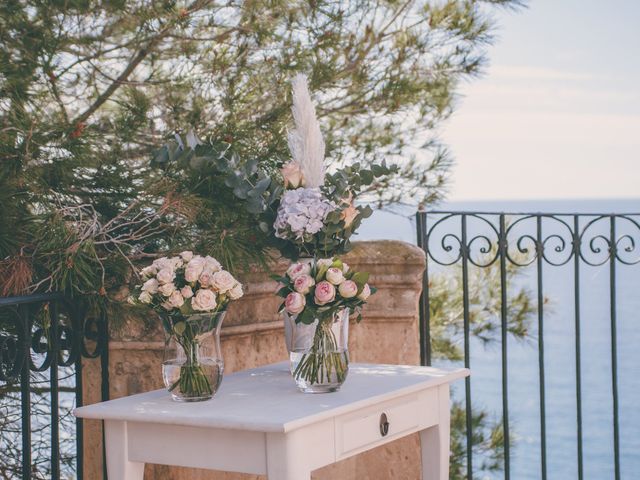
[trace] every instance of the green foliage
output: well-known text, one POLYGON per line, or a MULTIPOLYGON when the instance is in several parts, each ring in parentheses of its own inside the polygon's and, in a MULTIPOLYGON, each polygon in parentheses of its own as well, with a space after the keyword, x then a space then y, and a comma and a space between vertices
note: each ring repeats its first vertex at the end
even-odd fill
MULTIPOLYGON (((122 265, 158 251, 189 246, 222 259, 229 268, 240 268, 244 260, 262 249, 252 218, 270 199, 254 192, 272 185, 229 181, 217 173, 196 175, 158 170, 147 160, 155 148, 184 125, 209 134, 208 147, 226 145, 238 169, 262 172, 270 179, 288 156, 285 132, 290 120, 289 79, 297 72, 306 72, 319 101, 318 110, 333 170, 356 163, 373 172, 383 160, 400 165, 397 174, 377 178, 365 193, 381 205, 401 199, 423 204, 442 198, 451 160, 430 132, 451 113, 457 83, 480 71, 492 23, 487 14, 492 4, 515 6, 519 1, 454 0, 399 3, 255 1, 220 4, 205 0, 165 2, 75 0, 46 2, 8 0, 0 8, 0 271, 21 264, 24 281, 4 287, 16 294, 25 282, 43 291, 57 288, 86 293, 108 292, 125 280, 122 265), (55 240, 46 232, 52 217, 73 223, 69 208, 95 212, 94 227, 73 233, 74 228, 54 229, 64 235, 76 235, 81 247, 66 237, 55 240), (126 240, 103 230, 114 219, 120 225, 147 218, 154 233, 143 238, 131 227, 126 240), (216 207, 232 200, 228 189, 249 200, 246 213, 216 207), (45 240, 50 257, 37 253, 40 240, 45 240)), ((188 160, 195 168, 208 162, 197 153, 188 160)), ((157 163, 167 162, 168 151, 155 158, 157 163)), ((214 163, 224 170, 222 159, 214 155, 214 163)))

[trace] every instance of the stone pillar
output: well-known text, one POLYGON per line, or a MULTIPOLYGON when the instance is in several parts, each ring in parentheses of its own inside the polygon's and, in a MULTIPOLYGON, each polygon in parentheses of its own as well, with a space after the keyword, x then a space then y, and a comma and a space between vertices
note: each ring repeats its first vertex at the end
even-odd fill
MULTIPOLYGON (((403 364, 419 364, 418 305, 425 262, 424 253, 417 247, 398 241, 368 241, 356 243, 354 249, 342 258, 354 269, 371 272, 370 282, 379 289, 364 309, 363 320, 359 325, 353 322, 350 328, 350 357, 352 362, 403 364)), ((226 373, 286 360, 287 354, 283 337, 283 326, 276 309, 281 299, 274 295, 276 285, 264 271, 255 271, 242 277, 246 293, 242 300, 231 305, 222 330, 222 342, 226 373)), ((126 319, 124 328, 112 332, 109 357, 111 398, 117 398, 163 387, 160 368, 164 344, 160 324, 150 316, 145 319, 126 319)), ((420 455, 418 439, 416 435, 398 441, 313 472, 313 480, 414 479, 420 476, 420 455)), ((251 480, 265 477, 154 465, 146 465, 145 480, 251 480)), ((87 421, 85 427, 85 478, 101 478, 102 460, 101 432, 99 422, 87 421)), ((87 360, 84 370, 85 404, 99 401, 99 363, 87 360)), ((279 261, 273 269, 280 274, 286 270, 287 262, 279 261)))

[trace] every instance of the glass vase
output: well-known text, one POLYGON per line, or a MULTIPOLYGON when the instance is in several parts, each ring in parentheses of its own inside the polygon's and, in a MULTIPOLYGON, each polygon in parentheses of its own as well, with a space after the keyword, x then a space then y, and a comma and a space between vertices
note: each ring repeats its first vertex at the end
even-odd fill
POLYGON ((192 402, 208 400, 214 396, 220 385, 223 377, 224 365, 220 344, 220 332, 226 311, 214 314, 204 313, 181 317, 173 317, 165 321, 165 326, 167 337, 162 368, 164 383, 175 401, 192 402))
POLYGON ((349 368, 348 339, 349 317, 349 309, 341 309, 328 318, 316 319, 310 324, 296 322, 297 315, 290 315, 284 311, 285 337, 290 357, 290 370, 298 388, 305 393, 324 393, 337 391, 346 380, 349 368))

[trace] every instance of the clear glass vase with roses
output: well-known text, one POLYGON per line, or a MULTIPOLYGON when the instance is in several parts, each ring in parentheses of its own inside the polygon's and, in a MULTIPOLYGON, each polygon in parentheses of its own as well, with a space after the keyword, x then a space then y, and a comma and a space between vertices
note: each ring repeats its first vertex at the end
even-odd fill
POLYGON ((273 276, 281 284, 277 294, 285 299, 280 308, 285 321, 285 337, 290 356, 291 372, 299 389, 306 393, 318 393, 336 391, 345 382, 348 372, 348 332, 350 312, 357 313, 357 321, 361 320, 361 309, 375 289, 368 284, 368 273, 352 271, 347 264, 337 257, 332 259, 316 259, 306 262, 298 262, 291 265, 284 276, 273 276))
POLYGON ((243 296, 242 285, 213 257, 195 255, 188 250, 177 256, 160 258, 141 270, 140 275, 143 280, 133 301, 151 307, 159 314, 167 337, 163 367, 163 381, 175 400, 182 401, 200 401, 212 398, 221 383, 224 367, 220 346, 220 332, 228 304, 243 296))

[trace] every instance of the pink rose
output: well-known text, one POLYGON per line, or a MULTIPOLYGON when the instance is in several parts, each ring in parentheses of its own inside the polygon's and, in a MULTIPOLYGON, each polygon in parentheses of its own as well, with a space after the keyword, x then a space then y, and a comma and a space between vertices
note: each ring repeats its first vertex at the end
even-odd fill
POLYGON ((216 297, 215 293, 210 290, 206 289, 199 289, 196 293, 192 300, 191 306, 194 310, 203 311, 208 311, 213 310, 217 306, 216 297))
POLYGON ((295 189, 301 186, 304 186, 304 179, 302 171, 298 163, 293 161, 290 161, 283 166, 280 171, 283 177, 284 181, 285 188, 295 189))
POLYGON ((314 299, 316 304, 320 305, 324 305, 330 302, 334 301, 336 292, 334 285, 333 285, 327 281, 321 281, 316 285, 314 295, 314 299))
POLYGON ((193 297, 193 291, 191 287, 187 285, 180 290, 181 295, 186 299, 193 297))
POLYGON ((295 292, 291 292, 285 299, 285 309, 288 313, 293 314, 297 314, 301 313, 304 309, 306 304, 306 300, 304 296, 299 293, 295 292))
POLYGON ((236 279, 227 271, 221 270, 222 271, 215 272, 212 277, 211 284, 212 288, 217 291, 224 293, 230 291, 238 283, 236 279))
POLYGON ((344 280, 344 276, 342 271, 340 268, 332 267, 327 270, 326 277, 327 281, 334 285, 338 285, 342 283, 344 280))
POLYGON ((307 263, 298 262, 291 265, 287 270, 287 275, 294 281, 298 276, 303 275, 309 275, 311 271, 311 266, 307 263))
POLYGON ((185 280, 190 283, 193 283, 197 281, 201 272, 202 272, 202 268, 198 268, 193 266, 188 266, 185 270, 184 277, 185 275, 185 280))
POLYGON ((160 286, 158 290, 163 296, 168 297, 177 289, 173 283, 168 283, 160 286))
POLYGON ((170 304, 175 308, 180 308, 184 303, 184 299, 180 292, 181 291, 175 290, 170 296, 168 300, 169 305, 170 304))
POLYGON ((193 256, 194 256, 192 251, 184 251, 180 253, 180 257, 181 257, 183 261, 188 262, 191 260, 192 260, 193 256))
POLYGON ((157 280, 162 284, 164 284, 172 282, 175 277, 175 275, 174 271, 170 268, 164 268, 158 272, 156 276, 157 280))
POLYGON ((357 216, 358 216, 359 212, 356 207, 352 204, 351 204, 341 212, 341 218, 345 223, 345 228, 349 228, 357 216))
POLYGON ((199 281, 202 287, 206 287, 210 286, 212 281, 213 275, 212 273, 205 271, 199 276, 199 281))
POLYGON ((294 287, 295 291, 304 295, 310 292, 311 287, 316 284, 315 283, 314 279, 309 275, 304 274, 297 277, 294 281, 294 287))
POLYGON ((145 291, 151 293, 149 294, 154 294, 158 292, 159 284, 159 283, 156 278, 151 278, 144 283, 142 287, 142 291, 145 291))
POLYGON ((340 284, 338 288, 339 293, 342 297, 346 299, 351 298, 357 295, 358 290, 358 286, 354 281, 350 280, 346 280, 340 284))
POLYGON ((371 292, 370 288, 368 284, 365 284, 363 288, 363 289, 358 296, 359 299, 363 301, 365 301, 368 299, 371 294, 371 292))

